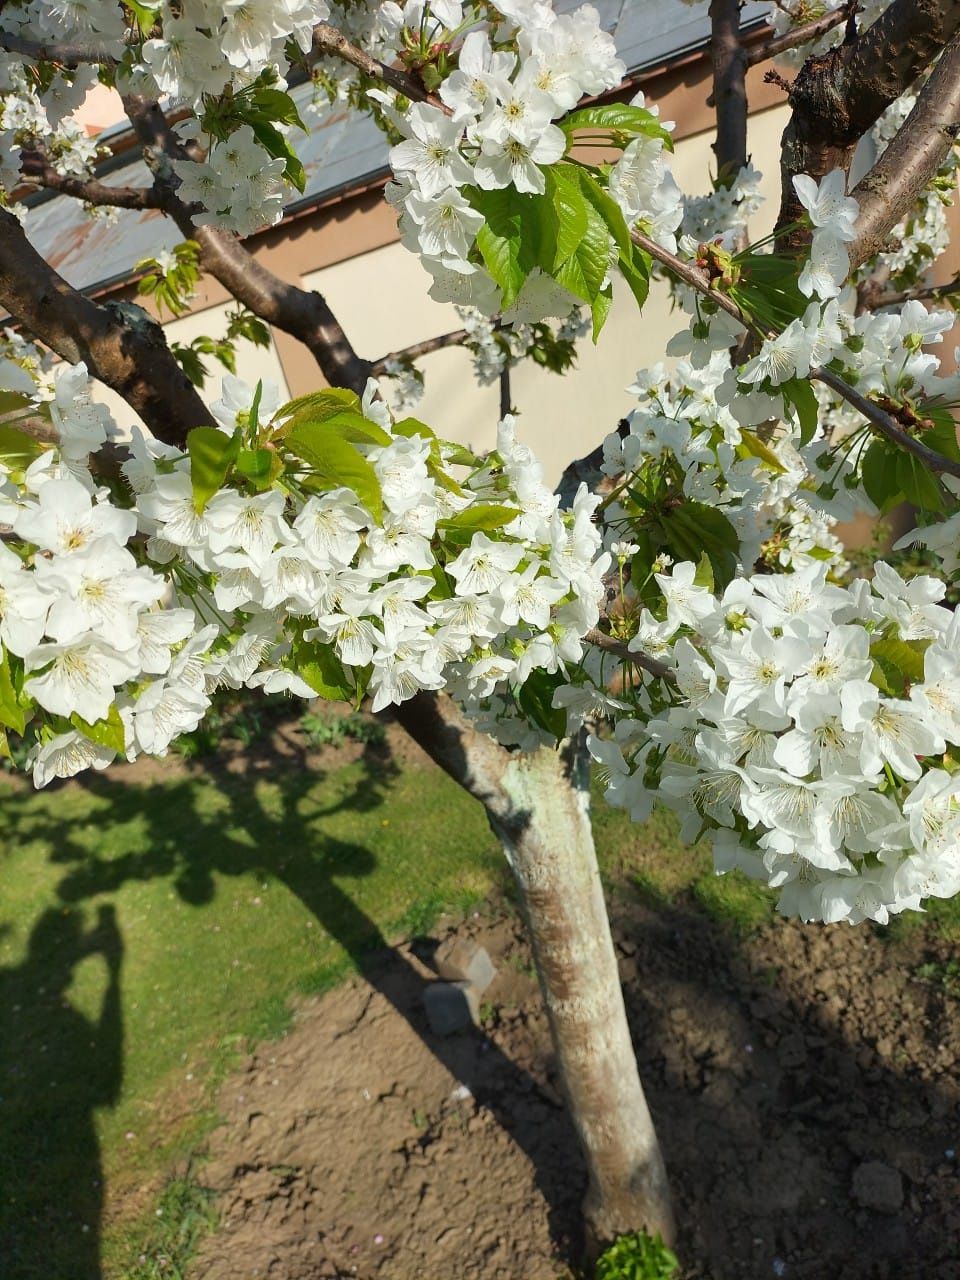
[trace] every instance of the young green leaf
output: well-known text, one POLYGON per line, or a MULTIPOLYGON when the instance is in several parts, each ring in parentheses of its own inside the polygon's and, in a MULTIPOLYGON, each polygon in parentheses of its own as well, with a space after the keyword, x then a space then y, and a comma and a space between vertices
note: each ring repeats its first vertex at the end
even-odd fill
POLYGON ((223 485, 240 452, 241 444, 239 429, 231 436, 213 427, 201 426, 190 431, 187 437, 187 450, 190 457, 190 471, 195 511, 201 513, 210 499, 223 485))
POLYGON ((520 513, 518 509, 512 507, 481 503, 475 503, 448 519, 439 522, 438 528, 443 531, 452 530, 473 533, 477 531, 491 530, 502 527, 512 522, 520 513))
POLYGON ((598 130, 632 134, 643 134, 652 138, 660 138, 668 149, 673 150, 672 137, 655 115, 645 108, 623 103, 610 103, 588 107, 575 111, 558 121, 559 126, 568 134, 584 129, 598 130))
POLYGON ((350 701, 354 693, 354 686, 338 657, 330 645, 300 640, 294 640, 291 653, 291 667, 319 696, 329 700, 350 701))
POLYGON ((0 723, 20 735, 25 731, 27 717, 24 709, 20 704, 11 674, 8 654, 4 648, 0 662, 0 723))
POLYGON ((378 523, 383 517, 382 495, 379 482, 373 467, 350 442, 328 429, 329 423, 304 423, 283 437, 282 444, 285 449, 306 463, 311 470, 314 486, 328 489, 344 487, 353 491, 378 523))
POLYGON ((780 384, 779 389, 784 401, 785 411, 789 411, 791 406, 795 409, 800 428, 800 443, 806 445, 814 436, 819 422, 819 407, 813 387, 809 382, 799 378, 793 378, 780 384))
POLYGON ((76 712, 71 715, 70 722, 77 730, 96 744, 121 754, 125 752, 125 730, 118 709, 112 705, 107 718, 91 724, 83 719, 76 712))

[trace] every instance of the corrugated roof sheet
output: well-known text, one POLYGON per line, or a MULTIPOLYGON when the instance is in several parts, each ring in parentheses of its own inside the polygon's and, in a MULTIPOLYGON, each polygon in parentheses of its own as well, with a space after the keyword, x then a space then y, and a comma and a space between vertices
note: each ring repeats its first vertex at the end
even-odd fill
MULTIPOLYGON (((172 221, 155 211, 116 210, 116 219, 90 218, 74 198, 61 196, 38 200, 25 221, 29 239, 70 284, 79 289, 93 289, 127 278, 140 259, 171 248, 183 238, 172 221)), ((383 174, 386 169, 388 144, 368 116, 339 109, 325 112, 297 148, 307 175, 306 191, 290 202, 288 210, 300 209, 383 174)), ((691 5, 679 0, 594 0, 604 27, 614 35, 620 54, 632 74, 702 46, 710 35, 706 0, 691 5)), ((140 158, 121 166, 111 165, 103 180, 113 185, 149 186, 150 174, 140 158)), ((763 20, 769 5, 750 2, 744 6, 743 23, 763 20)), ((311 86, 305 84, 292 92, 302 109, 312 96, 311 86)), ((559 0, 559 10, 578 8, 580 0, 559 0)))

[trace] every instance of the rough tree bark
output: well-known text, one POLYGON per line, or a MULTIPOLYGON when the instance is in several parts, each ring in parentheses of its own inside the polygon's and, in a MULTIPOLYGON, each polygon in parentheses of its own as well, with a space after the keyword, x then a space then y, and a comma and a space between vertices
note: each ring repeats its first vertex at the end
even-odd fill
POLYGON ((182 443, 191 428, 213 422, 209 411, 170 352, 162 328, 140 308, 121 304, 99 305, 70 286, 31 245, 15 216, 0 208, 0 305, 31 335, 69 363, 85 362, 89 372, 119 394, 141 417, 155 435, 171 443, 182 443))
POLYGON ((583 1207, 589 1252, 622 1233, 643 1228, 672 1243, 674 1222, 666 1171, 640 1079, 626 1015, 589 817, 589 761, 580 738, 566 741, 559 750, 545 748, 526 754, 508 752, 471 726, 448 698, 423 693, 396 710, 400 723, 440 766, 484 806, 491 826, 502 842, 520 894, 569 1108, 587 1161, 590 1182, 583 1207))
POLYGON ((141 143, 144 157, 154 176, 154 193, 163 211, 171 217, 185 237, 193 240, 200 246, 202 266, 242 304, 267 323, 291 334, 308 347, 329 384, 362 392, 371 367, 357 355, 325 299, 318 293, 286 282, 264 268, 235 235, 194 223, 191 209, 175 194, 178 182, 171 167, 171 160, 191 158, 175 136, 162 110, 154 100, 129 94, 123 98, 126 113, 141 143))
MULTIPOLYGON (((792 185, 793 176, 807 173, 818 180, 837 167, 848 173, 857 143, 890 104, 916 80, 960 29, 960 0, 895 0, 868 29, 857 35, 848 27, 848 38, 832 50, 806 59, 789 91, 793 113, 782 138, 781 157, 782 192, 778 227, 795 222, 803 212, 792 185)), ((804 234, 792 234, 785 243, 805 244, 804 234)))

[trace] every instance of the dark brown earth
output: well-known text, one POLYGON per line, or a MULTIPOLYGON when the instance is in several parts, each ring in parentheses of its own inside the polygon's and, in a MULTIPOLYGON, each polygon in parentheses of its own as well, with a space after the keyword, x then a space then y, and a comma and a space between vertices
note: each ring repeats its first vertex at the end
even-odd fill
MULTIPOLYGON (((814 929, 779 923, 742 942, 692 908, 631 903, 615 910, 615 930, 635 1045, 675 1190, 685 1280, 960 1280, 960 1019, 957 1002, 941 986, 914 977, 920 963, 948 959, 948 945, 926 939, 893 943, 866 929, 814 929)), ((584 1173, 571 1128, 560 1102, 546 1026, 521 926, 508 907, 497 906, 459 926, 489 949, 500 974, 483 999, 484 1028, 443 1040, 429 1034, 420 1003, 429 974, 423 946, 382 953, 360 980, 300 1007, 292 1033, 262 1048, 221 1092, 222 1126, 213 1135, 201 1179, 215 1189, 222 1220, 190 1272, 201 1280, 551 1280, 572 1275, 584 1173)))

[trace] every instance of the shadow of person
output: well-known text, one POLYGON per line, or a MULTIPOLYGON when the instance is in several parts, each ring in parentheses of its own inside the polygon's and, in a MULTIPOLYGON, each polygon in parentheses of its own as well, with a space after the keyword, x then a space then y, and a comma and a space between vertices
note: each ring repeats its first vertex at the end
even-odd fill
POLYGON ((85 931, 78 912, 49 909, 35 923, 23 963, 0 971, 0 1273, 7 1280, 100 1280, 100 1231, 103 1193, 100 1153, 95 1126, 95 1109, 115 1103, 121 1087, 123 1038, 119 978, 124 947, 112 907, 102 905, 95 927, 85 931), (96 954, 105 960, 107 978, 98 1016, 89 1018, 75 1008, 67 994, 79 962, 96 954))
MULTIPOLYGON (((300 899, 325 932, 347 952, 355 969, 405 1019, 431 1053, 494 1116, 530 1160, 549 1212, 552 1234, 561 1251, 571 1256, 579 1246, 579 1204, 586 1177, 572 1124, 555 1096, 508 1056, 478 1027, 444 1038, 431 1033, 423 1007, 426 979, 416 964, 390 943, 377 923, 340 882, 358 882, 376 869, 379 858, 362 844, 332 837, 316 823, 346 811, 368 812, 389 799, 389 787, 398 770, 388 754, 373 747, 364 754, 362 774, 350 788, 330 800, 317 797, 318 772, 304 757, 302 769, 287 760, 283 769, 265 767, 255 751, 237 768, 212 767, 223 808, 212 815, 204 806, 196 778, 180 778, 147 785, 120 784, 97 775, 85 780, 85 789, 104 800, 104 815, 118 825, 135 819, 141 833, 141 849, 106 858, 74 843, 69 832, 59 832, 55 862, 70 864, 57 890, 66 903, 121 889, 123 883, 165 876, 184 902, 200 907, 213 900, 224 877, 275 877, 300 899), (250 782, 267 772, 269 795, 250 782), (544 1104, 531 1109, 531 1094, 544 1104)), ((42 835, 34 823, 30 837, 42 835)))

